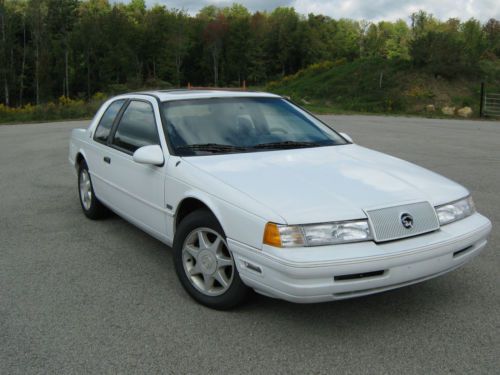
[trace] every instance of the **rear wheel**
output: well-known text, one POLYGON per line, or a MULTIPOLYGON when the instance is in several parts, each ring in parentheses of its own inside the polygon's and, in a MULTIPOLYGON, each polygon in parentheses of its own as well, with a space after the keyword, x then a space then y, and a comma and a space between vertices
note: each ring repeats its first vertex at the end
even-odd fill
POLYGON ((106 208, 96 197, 94 192, 90 175, 87 164, 86 164, 85 160, 82 160, 79 166, 78 171, 78 187, 80 202, 83 211, 85 215, 89 218, 94 220, 99 219, 105 217, 108 212, 106 208))
POLYGON ((248 289, 240 279, 233 256, 228 248, 224 232, 215 217, 208 210, 197 210, 184 218, 177 229, 173 247, 174 255, 174 263, 177 275, 186 291, 197 301, 209 307, 217 309, 229 309, 235 307, 245 299, 248 289))

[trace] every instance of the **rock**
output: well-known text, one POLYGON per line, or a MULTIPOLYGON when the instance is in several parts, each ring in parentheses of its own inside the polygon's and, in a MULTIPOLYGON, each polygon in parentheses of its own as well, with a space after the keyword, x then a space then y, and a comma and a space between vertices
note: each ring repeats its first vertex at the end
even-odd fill
POLYGON ((309 102, 304 98, 301 99, 301 100, 303 104, 308 105, 311 103, 309 102))
POLYGON ((458 109, 457 114, 462 117, 467 118, 471 117, 473 113, 473 110, 469 107, 468 106, 458 109))
POLYGON ((428 106, 427 104, 425 108, 427 112, 435 112, 436 109, 434 105, 433 104, 429 104, 428 106))
POLYGON ((452 107, 446 106, 442 108, 442 113, 446 115, 450 115, 450 116, 454 115, 455 111, 455 107, 452 107))

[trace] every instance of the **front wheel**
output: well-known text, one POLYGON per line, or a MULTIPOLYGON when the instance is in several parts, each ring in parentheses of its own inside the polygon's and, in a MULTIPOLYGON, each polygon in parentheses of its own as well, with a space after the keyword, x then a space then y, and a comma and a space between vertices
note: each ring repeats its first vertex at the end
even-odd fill
POLYGON ((186 291, 197 301, 209 307, 217 309, 229 309, 235 307, 245 299, 248 289, 240 279, 233 256, 228 248, 224 233, 216 218, 208 210, 198 210, 186 216, 179 225, 174 241, 173 249, 174 263, 177 275, 186 291))

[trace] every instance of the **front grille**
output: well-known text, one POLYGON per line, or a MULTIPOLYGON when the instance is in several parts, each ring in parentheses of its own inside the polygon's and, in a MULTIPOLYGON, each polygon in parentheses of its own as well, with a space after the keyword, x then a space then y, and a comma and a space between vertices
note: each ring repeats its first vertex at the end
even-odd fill
POLYGON ((403 205, 366 211, 368 217, 374 233, 374 238, 376 242, 382 242, 405 238, 433 231, 439 229, 439 222, 434 209, 427 201, 403 205), (402 216, 406 214, 411 215, 413 222, 413 226, 409 228, 405 227, 402 222, 402 216))

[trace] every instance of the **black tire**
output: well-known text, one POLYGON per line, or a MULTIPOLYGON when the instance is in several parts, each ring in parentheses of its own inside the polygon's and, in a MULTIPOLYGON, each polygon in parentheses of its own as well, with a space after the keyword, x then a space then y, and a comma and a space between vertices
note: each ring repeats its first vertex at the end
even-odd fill
POLYGON ((81 207, 86 217, 93 220, 97 220, 106 217, 109 212, 107 208, 101 203, 95 195, 91 179, 87 164, 85 160, 82 160, 79 165, 78 170, 78 195, 81 207), (88 202, 84 203, 82 196, 81 189, 81 183, 85 173, 88 179, 90 186, 90 197, 88 202))
POLYGON ((233 265, 231 271, 231 281, 227 289, 221 295, 208 295, 203 293, 194 286, 191 281, 184 266, 183 250, 184 244, 192 233, 198 229, 207 228, 219 234, 222 239, 226 242, 226 237, 223 230, 215 216, 208 210, 202 209, 193 212, 189 214, 182 220, 177 229, 173 245, 173 256, 174 266, 178 277, 183 287, 194 300, 208 307, 219 310, 226 310, 234 308, 244 301, 248 293, 248 288, 242 281, 238 273, 235 261, 227 248, 227 246, 223 245, 224 252, 230 256, 233 261, 233 265))

